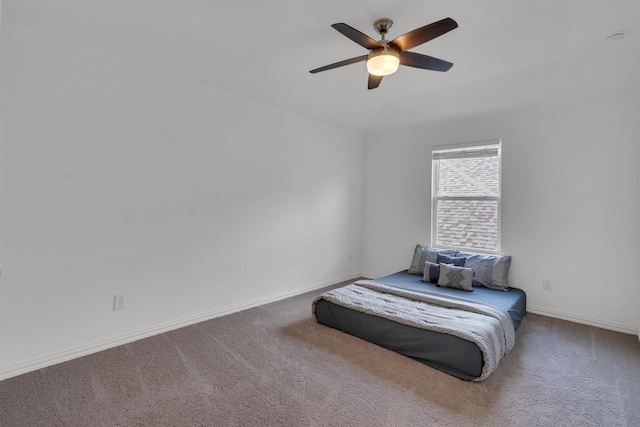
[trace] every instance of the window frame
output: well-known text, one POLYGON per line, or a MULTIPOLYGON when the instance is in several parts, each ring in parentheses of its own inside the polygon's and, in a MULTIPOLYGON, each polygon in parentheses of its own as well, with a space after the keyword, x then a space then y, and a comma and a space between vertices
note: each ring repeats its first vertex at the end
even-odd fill
MULTIPOLYGON (((501 226, 502 208, 501 204, 502 194, 502 139, 492 139, 488 140, 439 146, 434 146, 432 150, 432 175, 431 198, 431 247, 439 249, 452 249, 476 253, 497 254, 501 254, 501 226), (498 168, 498 196, 437 196, 440 159, 435 159, 435 153, 447 150, 462 150, 468 148, 472 151, 476 151, 480 147, 486 146, 497 146, 498 168), (492 250, 484 248, 466 247, 442 245, 437 244, 438 218, 437 212, 438 204, 442 200, 464 200, 497 201, 497 211, 496 215, 497 225, 497 240, 496 249, 492 250)), ((455 158, 474 157, 462 155, 460 156, 454 156, 449 158, 455 158)))

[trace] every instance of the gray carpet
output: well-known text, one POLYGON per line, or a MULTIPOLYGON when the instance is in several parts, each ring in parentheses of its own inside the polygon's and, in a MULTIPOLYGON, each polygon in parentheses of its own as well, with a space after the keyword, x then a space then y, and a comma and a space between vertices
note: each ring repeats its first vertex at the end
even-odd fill
POLYGON ((0 425, 7 426, 381 426, 640 426, 640 344, 637 337, 564 321, 528 314, 517 333, 516 346, 487 381, 480 383, 461 381, 400 355, 313 322, 310 312, 311 302, 317 291, 163 334, 0 382, 0 425))

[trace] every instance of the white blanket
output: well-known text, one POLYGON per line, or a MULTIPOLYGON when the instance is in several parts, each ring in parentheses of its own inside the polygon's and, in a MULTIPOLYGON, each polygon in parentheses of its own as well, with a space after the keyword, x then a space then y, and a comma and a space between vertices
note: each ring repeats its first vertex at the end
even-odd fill
POLYGON ((478 304, 456 299, 424 294, 396 288, 373 281, 361 280, 350 285, 325 292, 313 302, 313 312, 315 317, 315 304, 318 300, 323 299, 338 305, 414 327, 452 335, 477 344, 483 355, 484 363, 481 375, 473 381, 482 381, 494 372, 503 356, 511 350, 515 343, 515 330, 511 319, 507 313, 499 309, 482 304, 478 304))

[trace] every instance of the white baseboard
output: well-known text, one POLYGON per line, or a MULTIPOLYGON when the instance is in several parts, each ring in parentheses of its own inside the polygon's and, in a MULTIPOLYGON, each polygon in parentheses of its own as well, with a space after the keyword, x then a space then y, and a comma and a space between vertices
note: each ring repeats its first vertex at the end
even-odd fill
POLYGON ((640 334, 638 328, 612 322, 604 321, 587 317, 558 311, 535 306, 527 305, 527 312, 528 312, 554 318, 571 321, 577 323, 598 327, 604 329, 611 330, 628 334, 636 335, 640 334))
MULTIPOLYGON (((169 322, 113 338, 42 357, 6 367, 0 369, 0 381, 6 379, 94 353, 183 327, 273 302, 288 298, 338 283, 356 279, 360 277, 372 277, 371 275, 361 274, 337 279, 324 283, 310 285, 305 287, 227 307, 169 322)), ((593 326, 624 333, 636 335, 640 335, 639 329, 626 325, 594 319, 539 307, 528 305, 527 312, 593 326)))
POLYGON ((373 280, 376 280, 372 278, 376 278, 384 276, 384 274, 375 274, 365 273, 363 272, 361 276, 363 277, 370 278, 373 280))
POLYGON ((6 379, 77 358, 122 345, 176 329, 262 305, 281 300, 345 281, 352 280, 360 276, 356 275, 337 279, 323 283, 315 284, 263 298, 260 298, 239 304, 165 323, 131 333, 61 352, 56 353, 6 367, 0 369, 0 381, 6 379))

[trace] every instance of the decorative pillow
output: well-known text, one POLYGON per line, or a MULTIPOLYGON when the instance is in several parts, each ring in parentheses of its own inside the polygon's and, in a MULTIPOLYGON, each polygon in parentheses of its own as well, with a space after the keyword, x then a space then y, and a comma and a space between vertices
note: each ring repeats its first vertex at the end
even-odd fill
POLYGON ((437 263, 443 263, 457 266, 461 267, 465 266, 465 262, 466 258, 462 257, 456 257, 445 255, 441 253, 437 253, 437 263))
POLYGON ((430 283, 437 284, 439 279, 440 273, 440 268, 439 264, 433 263, 426 260, 425 265, 424 272, 422 281, 430 283))
POLYGON ((472 282, 474 273, 473 269, 444 264, 439 264, 440 269, 440 273, 437 286, 458 289, 468 291, 473 291, 472 286, 472 282))
POLYGON ((474 273, 473 286, 483 286, 492 289, 509 291, 508 277, 508 273, 511 261, 511 256, 497 256, 470 254, 465 261, 465 267, 473 269, 474 273))
POLYGON ((426 261, 437 263, 437 255, 441 254, 449 256, 453 256, 458 252, 454 250, 438 250, 427 248, 417 244, 414 253, 413 259, 410 268, 408 269, 408 273, 420 275, 424 275, 424 267, 426 261))

